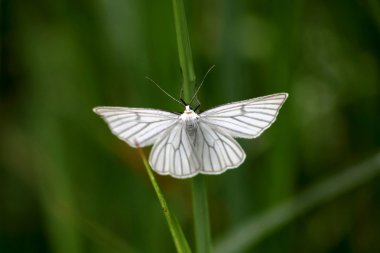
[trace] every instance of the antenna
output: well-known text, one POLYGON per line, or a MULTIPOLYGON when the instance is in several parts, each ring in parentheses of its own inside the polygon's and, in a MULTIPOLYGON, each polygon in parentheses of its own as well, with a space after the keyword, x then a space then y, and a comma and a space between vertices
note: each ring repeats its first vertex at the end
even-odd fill
POLYGON ((192 98, 189 103, 189 105, 190 105, 196 96, 200 89, 203 84, 204 81, 208 74, 215 66, 216 65, 211 66, 210 68, 206 73, 202 80, 200 85, 198 87, 192 98))
POLYGON ((153 83, 163 92, 172 99, 180 104, 183 104, 178 100, 176 99, 172 96, 166 91, 158 85, 155 81, 150 78, 146 76, 145 78, 149 80, 153 83))

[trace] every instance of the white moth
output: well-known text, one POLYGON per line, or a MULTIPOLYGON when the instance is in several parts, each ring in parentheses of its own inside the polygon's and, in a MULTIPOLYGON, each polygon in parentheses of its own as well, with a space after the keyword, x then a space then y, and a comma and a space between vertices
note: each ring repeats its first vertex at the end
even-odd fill
POLYGON ((280 93, 226 104, 198 114, 191 109, 189 105, 185 105, 185 110, 181 115, 153 109, 118 107, 94 107, 94 112, 101 116, 108 124, 113 134, 135 148, 153 145, 149 158, 149 162, 153 170, 162 175, 170 175, 176 178, 189 178, 199 174, 219 174, 229 169, 235 168, 242 164, 246 156, 244 151, 234 138, 245 138, 250 139, 258 137, 274 122, 282 105, 288 97, 288 93, 280 93))

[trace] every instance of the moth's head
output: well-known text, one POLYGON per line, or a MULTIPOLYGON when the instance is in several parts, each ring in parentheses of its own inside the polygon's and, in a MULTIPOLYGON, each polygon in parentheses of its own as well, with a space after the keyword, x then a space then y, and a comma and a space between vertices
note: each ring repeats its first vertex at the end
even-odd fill
POLYGON ((185 107, 185 111, 180 115, 180 119, 187 122, 190 121, 195 120, 200 117, 198 115, 197 113, 196 113, 192 110, 190 105, 186 105, 185 107))
POLYGON ((193 111, 190 107, 190 105, 185 105, 185 112, 186 114, 190 114, 194 112, 193 111))
POLYGON ((192 113, 196 112, 199 108, 200 107, 200 103, 198 102, 199 104, 194 108, 193 109, 191 105, 186 103, 181 99, 180 99, 183 104, 185 107, 185 113, 192 113))

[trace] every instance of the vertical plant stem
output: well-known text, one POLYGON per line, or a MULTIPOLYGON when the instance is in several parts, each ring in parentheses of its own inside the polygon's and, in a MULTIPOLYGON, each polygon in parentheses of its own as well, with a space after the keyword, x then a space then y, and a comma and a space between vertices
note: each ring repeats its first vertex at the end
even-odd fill
POLYGON ((184 100, 188 102, 191 98, 193 91, 195 83, 196 77, 194 71, 191 49, 187 26, 186 18, 185 14, 184 5, 182 0, 172 0, 173 5, 175 26, 177 41, 179 57, 179 61, 183 76, 183 90, 184 100))
POLYGON ((208 208, 206 187, 204 178, 201 174, 193 179, 192 183, 193 191, 193 201, 194 223, 195 230, 196 248, 196 252, 201 253, 206 253, 211 252, 211 236, 209 223, 209 219, 208 208))
MULTIPOLYGON (((183 93, 185 101, 190 102, 193 91, 196 78, 194 71, 191 49, 187 26, 185 11, 183 1, 181 0, 172 0, 173 6, 178 48, 179 60, 183 75, 183 93)), ((192 180, 194 224, 196 245, 196 252, 201 253, 206 253, 211 252, 211 236, 209 222, 209 218, 207 200, 207 194, 205 182, 203 176, 199 175, 192 180)))

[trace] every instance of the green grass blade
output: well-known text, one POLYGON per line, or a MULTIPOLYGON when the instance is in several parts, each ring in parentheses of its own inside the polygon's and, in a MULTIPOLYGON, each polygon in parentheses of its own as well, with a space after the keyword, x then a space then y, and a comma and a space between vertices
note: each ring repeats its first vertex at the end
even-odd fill
POLYGON ((182 253, 190 253, 191 251, 187 241, 181 228, 175 216, 171 213, 166 201, 158 184, 156 180, 145 156, 141 148, 138 148, 138 151, 142 159, 150 180, 156 193, 163 211, 166 219, 177 250, 177 252, 182 253))
POLYGON ((217 245, 215 252, 219 253, 244 252, 248 247, 257 243, 271 232, 286 224, 315 207, 324 203, 350 190, 368 180, 380 174, 380 152, 373 157, 358 165, 348 169, 341 173, 325 180, 308 189, 298 196, 286 201, 275 208, 259 216, 252 217, 225 236, 217 245))

